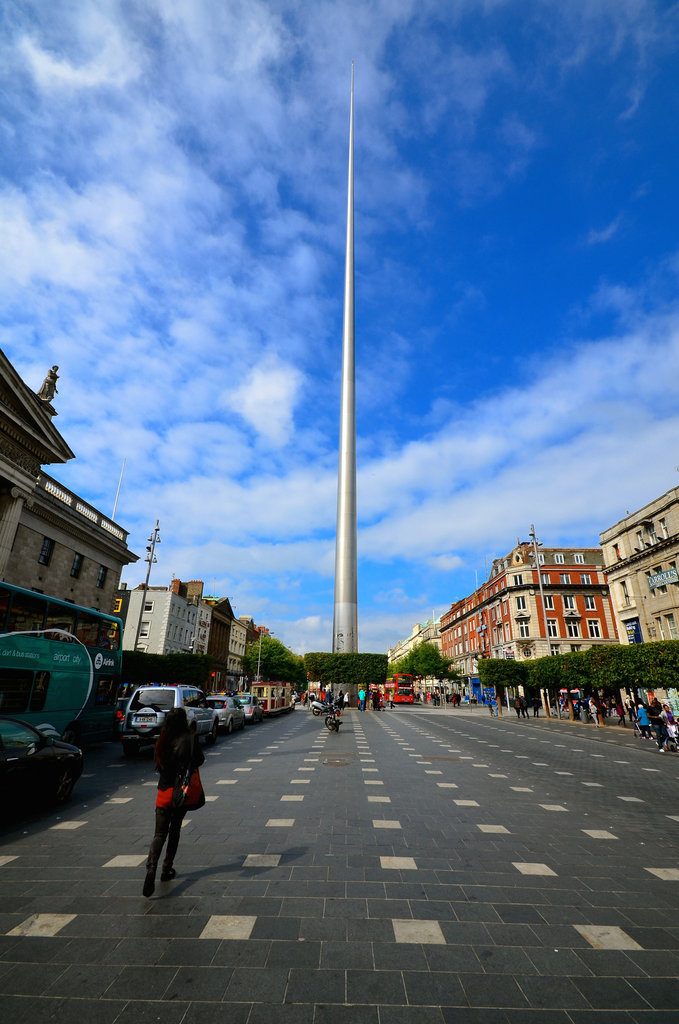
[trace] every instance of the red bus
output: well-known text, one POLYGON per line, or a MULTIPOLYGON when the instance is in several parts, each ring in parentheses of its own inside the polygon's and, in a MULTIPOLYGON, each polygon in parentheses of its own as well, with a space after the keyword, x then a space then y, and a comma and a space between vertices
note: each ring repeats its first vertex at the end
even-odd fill
POLYGON ((385 687, 385 697, 387 701, 393 701, 394 704, 412 704, 415 702, 414 689, 414 680, 412 674, 402 673, 396 673, 390 678, 386 680, 385 687))

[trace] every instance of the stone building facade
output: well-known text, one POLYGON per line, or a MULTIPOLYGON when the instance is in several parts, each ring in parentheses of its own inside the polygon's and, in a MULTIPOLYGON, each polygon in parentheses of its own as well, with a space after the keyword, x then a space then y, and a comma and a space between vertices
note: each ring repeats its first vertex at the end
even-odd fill
POLYGON ((0 578, 7 582, 73 603, 111 613, 123 566, 138 560, 127 546, 127 532, 83 499, 43 472, 43 466, 66 463, 74 454, 54 426, 53 388, 44 386, 37 395, 28 388, 4 354, 0 350, 0 578))
POLYGON ((679 487, 675 487, 604 531, 600 535, 621 643, 679 639, 679 487))

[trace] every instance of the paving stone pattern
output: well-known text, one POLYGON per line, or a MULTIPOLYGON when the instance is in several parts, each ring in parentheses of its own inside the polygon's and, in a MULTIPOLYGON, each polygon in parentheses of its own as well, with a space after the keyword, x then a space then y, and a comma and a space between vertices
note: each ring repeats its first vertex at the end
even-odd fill
POLYGON ((87 752, 87 770, 69 807, 10 823, 0 841, 0 1017, 2 1024, 39 1024, 44 1021, 92 1024, 220 1024, 467 1024, 629 1024, 679 1020, 679 869, 677 857, 679 756, 658 756, 654 745, 618 728, 596 730, 576 723, 489 717, 481 711, 407 708, 383 713, 346 713, 338 736, 303 709, 219 741, 201 772, 210 801, 186 817, 176 863, 177 879, 158 884, 152 900, 141 896, 155 797, 151 756, 126 762, 115 743, 87 752))

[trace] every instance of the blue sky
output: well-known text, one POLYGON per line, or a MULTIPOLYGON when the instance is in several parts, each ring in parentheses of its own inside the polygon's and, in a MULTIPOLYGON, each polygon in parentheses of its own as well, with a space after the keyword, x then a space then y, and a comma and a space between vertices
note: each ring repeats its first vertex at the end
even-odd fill
MULTIPOLYGON (((534 525, 545 545, 592 545, 603 528, 679 482, 678 5, 650 0, 379 0, 373 2, 188 0, 8 0, 0 19, 0 346, 36 391, 52 363, 60 366, 57 426, 78 457, 52 474, 110 515, 124 458, 127 464, 117 514, 138 554, 158 518, 162 539, 151 583, 197 577, 298 651, 328 649, 331 644, 350 66, 355 61, 356 322, 359 536, 359 634, 361 650, 381 651, 474 587, 492 561, 534 525)), ((122 576, 133 587, 145 573, 138 563, 122 576)))

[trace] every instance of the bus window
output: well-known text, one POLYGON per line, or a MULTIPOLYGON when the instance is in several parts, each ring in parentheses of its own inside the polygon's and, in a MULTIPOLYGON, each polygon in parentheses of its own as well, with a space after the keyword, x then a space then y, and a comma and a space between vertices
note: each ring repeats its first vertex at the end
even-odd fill
POLYGON ((33 682, 33 674, 31 670, 9 668, 0 670, 0 710, 2 714, 7 715, 21 714, 26 711, 33 682))
POLYGON ((117 681, 109 677, 101 677, 98 682, 95 700, 96 707, 108 706, 112 706, 116 703, 117 685, 117 681))
POLYGON ((30 700, 29 711, 42 711, 45 704, 50 678, 50 673, 47 671, 39 671, 35 673, 35 678, 30 700))
POLYGON ((76 633, 77 639, 86 646, 96 647, 101 620, 97 616, 88 614, 87 612, 79 612, 76 633))
POLYGON ((100 623, 100 627, 97 642, 97 647, 108 650, 118 650, 120 645, 120 632, 118 622, 113 622, 105 621, 100 623))
MULTIPOLYGON (((75 629, 75 611, 70 611, 55 605, 49 605, 45 622, 45 630, 60 630, 73 635, 75 629)), ((50 636, 50 639, 72 642, 70 638, 59 634, 55 633, 50 636)))
POLYGON ((0 586, 0 631, 4 633, 6 624, 10 600, 10 592, 4 588, 0 586))
POLYGON ((28 595, 14 593, 8 624, 8 632, 18 632, 37 631, 42 630, 45 610, 45 601, 37 596, 34 598, 28 595))

